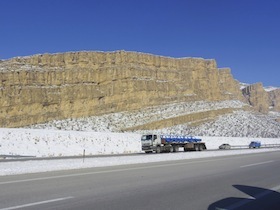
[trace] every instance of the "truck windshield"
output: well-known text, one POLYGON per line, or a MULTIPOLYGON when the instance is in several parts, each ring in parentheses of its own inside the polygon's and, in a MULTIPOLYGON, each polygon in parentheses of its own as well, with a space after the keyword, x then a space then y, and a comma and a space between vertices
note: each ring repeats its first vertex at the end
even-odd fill
POLYGON ((141 139, 142 141, 151 140, 152 140, 152 135, 143 135, 141 139))

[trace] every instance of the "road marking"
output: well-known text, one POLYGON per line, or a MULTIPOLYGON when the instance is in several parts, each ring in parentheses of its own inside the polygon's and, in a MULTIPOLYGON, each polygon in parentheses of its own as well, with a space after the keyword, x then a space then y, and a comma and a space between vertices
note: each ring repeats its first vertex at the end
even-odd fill
POLYGON ((42 177, 29 179, 17 180, 2 182, 0 182, 0 185, 10 184, 17 183, 28 182, 37 181, 54 179, 61 178, 73 177, 80 176, 90 175, 99 174, 110 173, 126 171, 138 170, 145 169, 157 168, 169 166, 173 166, 184 165, 201 163, 217 161, 222 160, 224 160, 224 158, 218 158, 220 159, 208 160, 194 161, 190 162, 174 163, 161 164, 157 165, 147 166, 142 166, 130 168, 116 169, 111 170, 95 171, 91 172, 79 173, 63 175, 54 176, 46 177, 42 177))
POLYGON ((224 209, 229 210, 233 210, 241 207, 249 203, 268 195, 276 191, 280 190, 280 185, 277 186, 270 189, 265 190, 262 192, 258 194, 253 197, 249 196, 243 200, 242 200, 239 202, 233 204, 229 206, 224 208, 224 209))
POLYGON ((72 198, 74 197, 70 196, 68 197, 60 198, 49 200, 48 200, 37 202, 27 204, 21 205, 10 207, 0 209, 1 210, 7 210, 20 209, 22 208, 34 206, 44 204, 51 203, 59 201, 67 200, 72 198))
MULTIPOLYGON (((196 160, 186 162, 178 163, 171 163, 163 164, 148 166, 142 166, 130 168, 117 169, 98 171, 88 172, 82 173, 78 173, 63 175, 51 176, 47 177, 43 177, 28 179, 17 180, 2 182, 0 182, 0 185, 10 184, 19 183, 36 181, 49 180, 53 179, 62 178, 73 177, 90 175, 99 174, 112 173, 117 172, 128 171, 146 169, 157 168, 169 166, 174 166, 185 165, 203 163, 212 162, 216 161, 225 160, 226 158, 224 157, 222 158, 211 159, 205 160, 205 159, 197 161, 198 160, 194 161, 196 160)), ((257 156, 261 154, 259 154, 254 154, 251 156, 257 156)), ((234 158, 236 158, 242 158, 239 156, 235 157, 234 158)), ((232 158, 234 157, 231 156, 229 157, 232 158)))
POLYGON ((242 168, 253 166, 260 165, 268 163, 274 162, 274 160, 269 160, 271 161, 261 162, 253 164, 245 165, 239 167, 242 168))

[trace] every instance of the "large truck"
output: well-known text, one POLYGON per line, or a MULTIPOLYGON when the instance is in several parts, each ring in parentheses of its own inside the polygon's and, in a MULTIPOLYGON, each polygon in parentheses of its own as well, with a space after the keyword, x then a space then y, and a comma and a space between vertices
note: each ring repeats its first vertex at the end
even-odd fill
POLYGON ((149 134, 147 135, 142 135, 141 140, 142 146, 142 150, 146 153, 150 153, 154 152, 158 153, 167 152, 178 152, 180 147, 184 147, 184 151, 200 151, 205 150, 207 149, 205 143, 200 139, 195 137, 189 136, 175 136, 163 135, 149 134))

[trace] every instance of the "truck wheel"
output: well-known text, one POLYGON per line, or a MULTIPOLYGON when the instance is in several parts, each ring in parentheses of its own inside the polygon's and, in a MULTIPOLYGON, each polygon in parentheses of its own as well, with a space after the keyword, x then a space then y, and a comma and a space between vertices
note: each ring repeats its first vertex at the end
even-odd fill
POLYGON ((174 152, 178 152, 179 151, 179 147, 177 146, 173 146, 173 150, 174 152))
POLYGON ((199 147, 199 151, 203 151, 204 149, 204 145, 200 145, 199 147))
POLYGON ((172 146, 171 145, 169 151, 170 153, 174 152, 174 147, 172 146))
POLYGON ((194 145, 194 147, 195 151, 199 151, 199 146, 198 145, 194 145))
POLYGON ((161 149, 159 145, 156 149, 156 153, 161 153, 161 149))

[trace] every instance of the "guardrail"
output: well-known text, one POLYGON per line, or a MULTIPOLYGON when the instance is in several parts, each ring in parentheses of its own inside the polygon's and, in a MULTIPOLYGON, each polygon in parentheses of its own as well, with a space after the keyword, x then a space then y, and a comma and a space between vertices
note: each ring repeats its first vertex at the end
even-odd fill
POLYGON ((248 145, 231 145, 231 149, 232 148, 240 149, 245 148, 243 149, 248 148, 248 145))
MULTIPOLYGON (((261 144, 261 147, 259 148, 277 148, 279 147, 280 149, 280 144, 261 144)), ((231 145, 231 148, 234 149, 245 149, 249 148, 249 145, 231 145)))
POLYGON ((13 159, 14 157, 15 159, 22 158, 33 158, 37 156, 29 156, 15 155, 0 155, 0 159, 4 159, 9 158, 13 159))
POLYGON ((280 147, 280 144, 262 144, 261 147, 269 148, 280 147))

